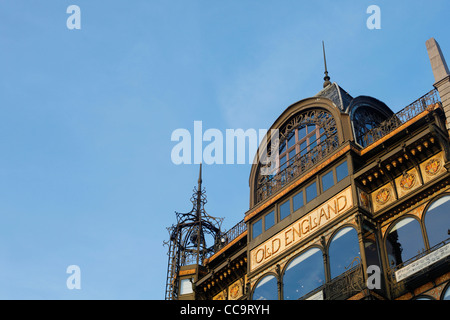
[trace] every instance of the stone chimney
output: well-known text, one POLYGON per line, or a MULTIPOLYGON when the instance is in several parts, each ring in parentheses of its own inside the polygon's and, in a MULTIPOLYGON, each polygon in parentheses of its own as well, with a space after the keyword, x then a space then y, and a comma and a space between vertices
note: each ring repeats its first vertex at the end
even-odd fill
POLYGON ((450 134, 450 73, 444 57, 441 50, 439 45, 435 39, 432 38, 426 41, 426 45, 434 76, 435 80, 434 86, 439 92, 446 117, 446 126, 450 134))

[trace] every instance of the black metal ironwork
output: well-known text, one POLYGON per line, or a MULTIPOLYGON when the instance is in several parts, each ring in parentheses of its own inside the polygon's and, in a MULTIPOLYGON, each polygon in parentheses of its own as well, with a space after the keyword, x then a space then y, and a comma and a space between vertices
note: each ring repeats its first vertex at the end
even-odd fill
POLYGON ((415 117, 440 101, 440 98, 437 90, 435 88, 389 118, 382 122, 376 127, 358 136, 356 140, 363 146, 361 147, 366 147, 372 144, 390 133, 408 121, 415 117))
POLYGON ((326 300, 345 300, 358 293, 365 289, 366 285, 364 281, 364 276, 363 267, 359 257, 355 257, 357 258, 351 263, 346 272, 326 283, 324 288, 326 300))
POLYGON ((285 169, 273 175, 259 175, 258 180, 258 185, 256 191, 256 203, 260 202, 268 198, 289 183, 316 165, 322 160, 339 148, 339 142, 337 133, 330 136, 311 150, 303 154, 300 151, 285 169))
POLYGON ((409 277, 401 281, 397 282, 395 275, 396 271, 397 271, 422 258, 444 246, 450 243, 450 238, 449 238, 441 242, 426 250, 423 250, 413 257, 395 266, 390 267, 387 272, 387 276, 390 287, 391 295, 395 298, 400 296, 408 291, 407 283, 415 280, 417 283, 417 278, 420 278, 424 275, 426 275, 423 280, 424 282, 428 282, 429 280, 430 271, 440 264, 447 265, 448 268, 450 268, 448 262, 450 259, 450 255, 441 261, 437 261, 429 266, 413 274, 409 277))
POLYGON ((198 183, 198 187, 194 188, 194 192, 191 200, 193 207, 191 211, 187 213, 182 213, 176 212, 177 223, 168 228, 170 240, 163 243, 168 246, 168 263, 165 299, 170 300, 176 299, 178 295, 178 282, 176 278, 181 266, 194 264, 201 265, 206 258, 210 256, 217 246, 220 240, 221 231, 220 230, 223 218, 216 218, 207 214, 203 206, 207 203, 205 191, 202 187, 201 170, 201 164, 198 183), (213 243, 209 244, 207 240, 208 236, 213 243))

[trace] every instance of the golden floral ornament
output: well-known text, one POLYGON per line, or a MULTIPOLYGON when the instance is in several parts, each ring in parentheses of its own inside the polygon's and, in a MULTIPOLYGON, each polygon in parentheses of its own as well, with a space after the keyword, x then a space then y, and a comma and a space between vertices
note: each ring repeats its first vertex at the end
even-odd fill
POLYGON ((377 203, 381 204, 379 205, 383 205, 385 204, 390 200, 391 196, 391 191, 387 188, 383 188, 377 193, 376 198, 377 203))
POLYGON ((433 158, 435 159, 431 159, 427 164, 425 168, 425 171, 428 175, 433 176, 437 174, 441 168, 441 162, 439 159, 433 158))
POLYGON ((414 187, 416 180, 416 176, 413 174, 407 173, 409 174, 404 175, 402 179, 400 181, 400 187, 405 190, 409 190, 413 187, 414 187))

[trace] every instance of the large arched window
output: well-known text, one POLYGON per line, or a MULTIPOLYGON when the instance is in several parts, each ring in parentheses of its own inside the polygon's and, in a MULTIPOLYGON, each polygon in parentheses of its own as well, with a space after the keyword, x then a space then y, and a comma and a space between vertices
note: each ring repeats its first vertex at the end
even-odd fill
POLYGON ((252 296, 252 300, 278 300, 278 296, 277 281, 276 277, 273 275, 268 275, 261 279, 256 286, 252 296))
POLYGON ((357 233, 355 229, 351 227, 347 227, 340 230, 333 238, 330 245, 329 252, 330 268, 331 278, 334 278, 347 271, 352 264, 356 258, 360 258, 360 251, 358 238, 357 233))
POLYGON ((312 248, 292 260, 286 268, 283 278, 283 291, 285 300, 297 300, 325 283, 325 277, 323 261, 323 255, 321 250, 317 248, 312 248))
POLYGON ((401 264, 417 255, 424 250, 425 247, 419 222, 415 219, 411 217, 406 217, 395 223, 389 232, 386 239, 386 248, 390 267, 394 267, 401 264))
POLYGON ((435 200, 429 207, 426 212, 425 217, 425 226, 427 234, 430 247, 432 247, 441 242, 449 238, 448 230, 450 229, 450 195, 446 195, 435 200))

